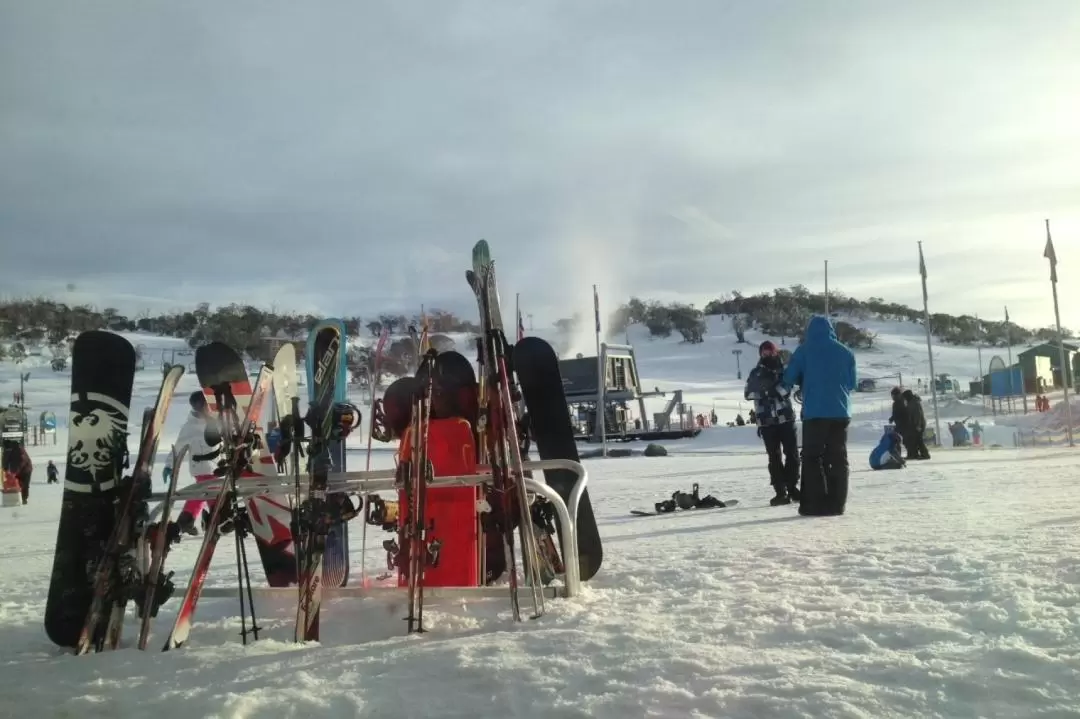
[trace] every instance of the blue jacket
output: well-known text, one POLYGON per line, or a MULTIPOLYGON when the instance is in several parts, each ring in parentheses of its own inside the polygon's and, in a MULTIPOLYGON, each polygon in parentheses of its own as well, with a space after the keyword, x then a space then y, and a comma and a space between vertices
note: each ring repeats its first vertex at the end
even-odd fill
POLYGON ((886 468, 887 463, 890 468, 901 468, 904 464, 900 451, 900 436, 892 429, 885 431, 880 441, 870 455, 869 462, 871 468, 876 470, 886 468))
POLYGON ((821 419, 850 419, 850 394, 856 389, 856 365, 853 353, 836 338, 835 330, 826 316, 816 315, 808 321, 803 342, 795 351, 785 371, 783 381, 789 387, 799 386, 802 390, 803 400, 802 420, 821 419))

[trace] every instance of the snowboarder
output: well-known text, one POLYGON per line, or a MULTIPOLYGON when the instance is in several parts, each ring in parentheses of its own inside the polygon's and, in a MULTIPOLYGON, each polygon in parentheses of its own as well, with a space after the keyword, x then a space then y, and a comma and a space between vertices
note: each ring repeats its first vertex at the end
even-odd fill
POLYGON ((926 421, 920 397, 909 389, 903 391, 902 396, 908 411, 910 434, 907 459, 926 460, 931 458, 925 442, 926 421))
POLYGON ((886 425, 881 439, 870 455, 869 460, 870 467, 874 470, 895 469, 905 468, 906 463, 902 455, 901 444, 901 438, 894 425, 886 425))
POLYGON ((758 425, 758 434, 763 439, 768 457, 769 478, 776 495, 769 501, 772 506, 786 505, 801 498, 797 487, 799 476, 798 440, 795 429, 795 417, 789 389, 782 383, 784 368, 782 359, 773 342, 765 341, 759 347, 759 363, 749 372, 743 398, 754 401, 754 408, 751 413, 758 425))
POLYGON ((701 498, 699 484, 695 483, 691 493, 679 491, 673 492, 671 500, 655 503, 654 508, 657 514, 669 513, 677 511, 686 511, 695 509, 722 508, 728 506, 724 502, 711 495, 701 498))
POLYGON ((840 515, 844 513, 848 491, 849 469, 847 450, 847 431, 850 420, 850 396, 856 387, 856 363, 853 353, 837 339, 836 333, 827 316, 815 315, 808 321, 803 341, 793 354, 783 376, 783 384, 789 388, 799 386, 803 396, 802 413, 803 418, 802 479, 799 514, 806 516, 840 515))
POLYGON ((49 460, 47 464, 47 484, 58 483, 58 469, 52 460, 49 460))
MULTIPOLYGON (((189 446, 189 469, 197 483, 214 479, 213 473, 221 450, 221 440, 216 421, 209 411, 206 398, 201 390, 191 393, 189 400, 191 412, 181 429, 175 447, 180 448, 189 446)), ((177 518, 177 524, 181 531, 193 536, 198 533, 195 523, 195 517, 207 502, 203 500, 188 500, 177 518)), ((170 457, 170 463, 176 460, 170 457)))
POLYGON ((14 474, 18 481, 21 492, 22 504, 28 504, 29 486, 33 470, 33 466, 30 458, 24 447, 17 442, 8 440, 3 443, 3 461, 2 471, 14 474))

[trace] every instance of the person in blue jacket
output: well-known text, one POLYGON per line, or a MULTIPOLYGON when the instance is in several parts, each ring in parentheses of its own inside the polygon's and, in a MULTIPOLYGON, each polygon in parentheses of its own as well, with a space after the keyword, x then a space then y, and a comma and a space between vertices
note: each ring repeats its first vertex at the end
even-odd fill
POLYGON ((905 468, 906 464, 901 452, 901 437, 892 424, 886 426, 881 439, 870 455, 869 460, 870 467, 874 470, 893 469, 905 468))
POLYGON ((815 315, 808 321, 803 341, 793 354, 784 374, 783 381, 788 388, 799 386, 803 396, 802 479, 799 513, 805 516, 827 516, 844 514, 848 492, 849 466, 847 452, 847 431, 850 420, 850 396, 856 387, 856 363, 853 353, 837 339, 835 331, 827 316, 815 315))

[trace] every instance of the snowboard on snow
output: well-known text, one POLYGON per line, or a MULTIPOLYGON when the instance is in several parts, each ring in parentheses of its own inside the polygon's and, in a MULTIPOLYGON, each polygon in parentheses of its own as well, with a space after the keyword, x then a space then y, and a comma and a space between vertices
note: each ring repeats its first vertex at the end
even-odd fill
MULTIPOLYGON (((540 460, 563 459, 580 461, 565 397, 557 355, 547 342, 537 337, 525 337, 514 346, 511 359, 525 403, 530 431, 540 460)), ((582 494, 577 513, 578 557, 582 581, 587 581, 599 571, 603 557, 602 543, 587 488, 582 494)), ((566 470, 544 470, 546 481, 569 506, 571 492, 577 479, 574 472, 566 470)))
POLYGON ((54 559, 44 617, 45 629, 51 641, 62 647, 76 647, 94 596, 92 578, 114 526, 117 489, 127 463, 128 422, 136 363, 136 351, 126 339, 110 332, 91 331, 79 334, 73 346, 68 448, 61 508, 54 559))
MULTIPOLYGON (((329 386, 330 404, 348 401, 347 340, 345 323, 339 319, 324 319, 311 330, 307 343, 307 382, 310 405, 315 405, 329 386), (317 358, 324 356, 325 345, 335 337, 339 344, 336 356, 336 365, 329 367, 321 376, 317 371, 317 358)), ((346 587, 349 574, 348 525, 345 520, 330 525, 323 556, 322 577, 327 587, 346 587)), ((331 472, 346 472, 345 443, 342 439, 329 442, 331 472)), ((326 496, 329 506, 340 506, 350 501, 346 495, 339 493, 326 496)))
POLYGON ((662 512, 634 509, 630 509, 630 514, 634 516, 662 516, 677 515, 696 514, 707 511, 731 508, 736 506, 740 503, 738 499, 730 499, 728 500, 721 500, 724 504, 724 506, 694 508, 685 510, 679 509, 669 512, 662 512))

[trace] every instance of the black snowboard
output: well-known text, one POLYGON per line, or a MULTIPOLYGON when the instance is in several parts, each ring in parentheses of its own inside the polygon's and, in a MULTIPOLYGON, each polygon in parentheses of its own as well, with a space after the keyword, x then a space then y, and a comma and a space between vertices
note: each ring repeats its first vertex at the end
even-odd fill
MULTIPOLYGON (((478 399, 478 384, 474 368, 468 359, 457 351, 445 351, 433 356, 434 370, 432 405, 432 417, 438 419, 456 417, 465 418, 476 432, 479 412, 478 399)), ((432 366, 432 359, 426 356, 416 374, 417 379, 423 387, 427 385, 432 366)))
POLYGON ((47 635, 58 646, 75 648, 93 597, 92 576, 115 524, 114 502, 117 484, 127 463, 128 420, 136 361, 135 348, 121 336, 106 331, 88 331, 77 336, 72 353, 72 390, 69 419, 69 436, 64 487, 54 560, 44 618, 47 635))
POLYGON ((242 358, 231 347, 224 343, 215 341, 197 348, 195 355, 196 373, 200 386, 206 390, 223 384, 241 383, 249 380, 242 358))
MULTIPOLYGON (((580 461, 563 387, 557 356, 549 344, 540 338, 526 337, 519 341, 513 349, 511 359, 525 402, 532 434, 540 460, 563 459, 580 461)), ((603 556, 601 540, 587 489, 582 495, 577 514, 579 560, 582 582, 592 578, 600 568, 603 556)), ((548 484, 568 503, 576 478, 573 472, 565 470, 545 470, 544 475, 548 484)))
POLYGON ((413 376, 405 376, 396 380, 387 387, 382 401, 386 428, 394 438, 403 436, 411 421, 412 403, 421 386, 420 380, 413 376))

